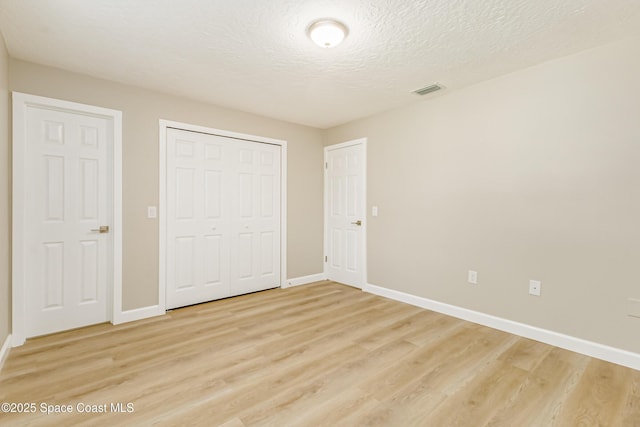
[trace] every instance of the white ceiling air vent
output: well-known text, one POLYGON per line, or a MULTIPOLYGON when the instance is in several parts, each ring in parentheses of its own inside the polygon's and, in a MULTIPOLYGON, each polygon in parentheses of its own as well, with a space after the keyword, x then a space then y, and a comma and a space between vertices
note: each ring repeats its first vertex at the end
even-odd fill
POLYGON ((414 91, 412 92, 414 93, 421 96, 440 90, 444 88, 443 86, 437 83, 430 85, 414 91))

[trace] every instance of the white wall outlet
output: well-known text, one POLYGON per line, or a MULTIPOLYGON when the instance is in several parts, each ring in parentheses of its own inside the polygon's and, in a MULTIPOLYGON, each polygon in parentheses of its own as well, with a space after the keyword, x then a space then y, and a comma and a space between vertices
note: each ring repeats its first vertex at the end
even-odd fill
POLYGON ((536 296, 540 296, 541 294, 541 282, 536 280, 530 280, 529 285, 529 294, 536 296))
POLYGON ((157 207, 155 206, 148 206, 147 209, 147 218, 157 218, 157 207))
POLYGON ((377 206, 373 206, 372 209, 372 215, 373 217, 377 217, 378 215, 378 208, 377 206))
POLYGON ((478 280, 478 273, 475 271, 469 270, 468 273, 468 283, 473 284, 477 284, 478 280))

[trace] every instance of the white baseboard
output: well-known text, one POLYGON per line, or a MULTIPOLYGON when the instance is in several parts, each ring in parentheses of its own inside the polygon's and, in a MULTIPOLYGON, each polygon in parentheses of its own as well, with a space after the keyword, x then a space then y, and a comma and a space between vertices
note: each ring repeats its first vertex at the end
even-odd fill
POLYGON ((11 344, 12 340, 12 336, 10 333, 6 338, 0 350, 0 371, 1 371, 5 360, 9 353, 10 349, 12 346, 11 344))
POLYGON ((283 287, 284 288, 303 285, 324 280, 326 279, 324 273, 320 273, 296 278, 288 279, 283 287))
POLYGON ((144 319, 157 316, 164 315, 166 311, 158 305, 155 305, 131 310, 123 311, 115 315, 112 323, 115 325, 144 319))
POLYGON ((603 360, 635 369, 640 371, 640 354, 612 347, 529 325, 440 302, 375 285, 367 284, 363 290, 367 292, 441 313, 534 340, 603 360))

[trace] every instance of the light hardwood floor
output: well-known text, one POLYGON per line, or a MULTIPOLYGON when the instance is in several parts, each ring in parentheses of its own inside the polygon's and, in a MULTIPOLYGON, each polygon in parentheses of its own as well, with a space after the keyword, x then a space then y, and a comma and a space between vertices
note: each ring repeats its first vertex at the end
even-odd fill
POLYGON ((517 426, 640 426, 640 372, 366 293, 330 281, 288 289, 277 289, 176 310, 165 316, 117 326, 104 324, 30 340, 24 346, 12 350, 0 376, 0 402, 36 403, 36 414, 0 414, 1 426, 145 426, 381 426, 517 426), (79 414, 78 404, 108 405, 118 403, 134 405, 131 413, 79 414), (73 413, 47 415, 39 412, 42 404, 72 405, 73 413))

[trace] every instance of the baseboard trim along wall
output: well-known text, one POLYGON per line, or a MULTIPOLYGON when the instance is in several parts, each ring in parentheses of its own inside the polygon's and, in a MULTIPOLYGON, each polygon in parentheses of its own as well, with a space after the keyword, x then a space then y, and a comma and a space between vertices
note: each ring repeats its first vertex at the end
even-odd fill
POLYGON ((0 350, 0 371, 1 371, 4 364, 4 362, 8 355, 11 347, 12 336, 10 333, 6 338, 0 350))
POLYGON ((561 348, 631 368, 640 371, 640 354, 635 353, 551 331, 479 312, 459 307, 367 283, 363 291, 423 308, 482 325, 555 346, 561 348))
MULTIPOLYGON (((114 316, 113 323, 115 325, 135 321, 157 316, 163 315, 167 312, 159 305, 155 305, 121 312, 114 316)), ((324 273, 315 274, 286 280, 283 287, 284 288, 308 284, 319 281, 325 280, 325 276, 324 273)))
POLYGON ((157 316, 163 315, 167 312, 163 308, 158 305, 151 306, 119 312, 117 316, 115 315, 112 323, 115 325, 144 319, 157 316))
POLYGON ((296 278, 288 279, 283 287, 284 288, 309 284, 315 282, 326 280, 324 273, 320 273, 296 278))

